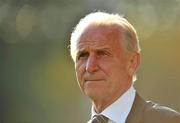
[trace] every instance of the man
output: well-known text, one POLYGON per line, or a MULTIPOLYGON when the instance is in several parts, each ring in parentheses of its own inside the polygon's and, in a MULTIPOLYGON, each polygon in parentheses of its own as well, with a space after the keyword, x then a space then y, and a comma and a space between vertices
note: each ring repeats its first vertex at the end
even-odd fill
POLYGON ((71 55, 75 63, 75 67, 77 79, 79 83, 80 88, 84 94, 88 96, 92 101, 92 116, 88 123, 180 123, 180 114, 172 109, 166 107, 160 106, 151 102, 147 102, 142 99, 138 94, 134 88, 133 83, 136 79, 136 72, 140 64, 140 49, 139 44, 138 37, 134 28, 126 19, 122 17, 117 14, 112 14, 101 12, 96 12, 88 15, 80 21, 73 32, 71 36, 71 46, 70 44, 71 55))

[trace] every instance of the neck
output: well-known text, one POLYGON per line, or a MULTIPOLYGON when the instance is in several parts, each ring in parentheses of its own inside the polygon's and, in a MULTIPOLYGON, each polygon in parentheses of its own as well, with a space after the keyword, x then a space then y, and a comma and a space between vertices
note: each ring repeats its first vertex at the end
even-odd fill
POLYGON ((114 102, 112 100, 111 102, 107 100, 101 101, 103 100, 96 101, 98 100, 94 101, 93 102, 92 101, 94 110, 96 113, 100 113, 107 107, 114 102))
POLYGON ((100 99, 92 100, 93 107, 95 112, 99 114, 100 113, 113 103, 121 96, 131 87, 129 85, 129 87, 123 90, 119 93, 118 93, 115 95, 112 96, 114 97, 110 96, 104 99, 100 99))

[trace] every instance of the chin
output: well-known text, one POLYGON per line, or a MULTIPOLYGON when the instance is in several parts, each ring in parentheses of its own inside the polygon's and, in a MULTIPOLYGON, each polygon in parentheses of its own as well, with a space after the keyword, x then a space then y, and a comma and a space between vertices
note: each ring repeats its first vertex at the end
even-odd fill
POLYGON ((85 95, 87 95, 89 97, 93 100, 99 99, 104 95, 103 92, 98 89, 86 89, 85 91, 85 95))

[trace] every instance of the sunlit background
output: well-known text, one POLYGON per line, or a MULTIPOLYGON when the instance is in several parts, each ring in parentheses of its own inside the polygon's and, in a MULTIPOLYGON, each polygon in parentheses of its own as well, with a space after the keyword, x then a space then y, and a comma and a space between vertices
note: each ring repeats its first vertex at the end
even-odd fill
POLYGON ((73 28, 84 15, 93 11, 101 10, 109 12, 118 13, 124 15, 136 28, 139 35, 142 52, 142 63, 138 73, 138 80, 135 85, 139 93, 146 99, 166 105, 180 111, 180 0, 93 0, 21 0, 0 0, 0 123, 84 123, 89 119, 91 106, 90 102, 80 91, 76 81, 74 70, 74 66, 69 54, 69 48, 68 48, 70 36, 73 28))

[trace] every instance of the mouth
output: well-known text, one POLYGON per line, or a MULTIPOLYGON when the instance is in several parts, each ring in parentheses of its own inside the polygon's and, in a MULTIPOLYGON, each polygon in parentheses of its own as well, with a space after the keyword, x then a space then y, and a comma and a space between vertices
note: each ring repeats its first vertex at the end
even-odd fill
POLYGON ((104 80, 102 79, 91 79, 93 80, 89 79, 91 80, 85 80, 85 83, 92 82, 99 82, 104 80))

